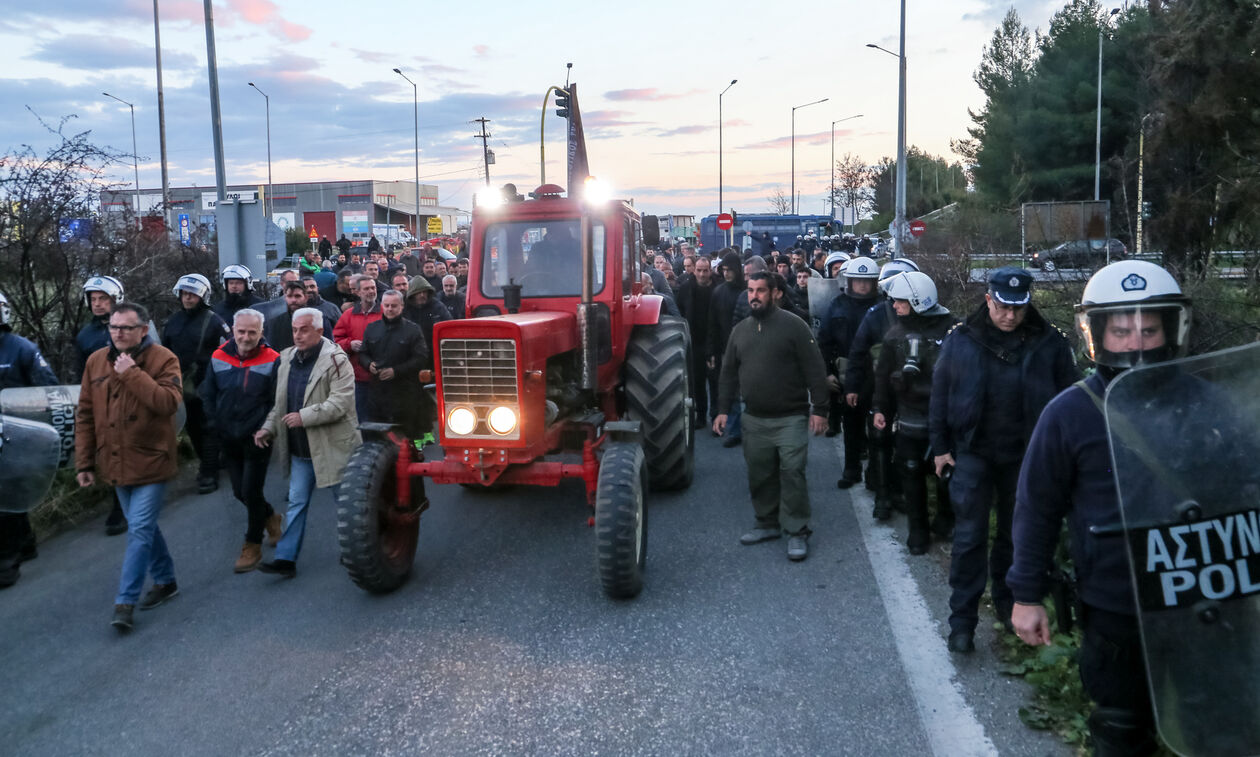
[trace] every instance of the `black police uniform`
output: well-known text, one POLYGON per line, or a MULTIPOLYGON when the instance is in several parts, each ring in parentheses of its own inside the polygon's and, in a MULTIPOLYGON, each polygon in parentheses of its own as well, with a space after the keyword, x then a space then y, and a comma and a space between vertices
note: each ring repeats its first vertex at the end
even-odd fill
POLYGON ((1012 598, 1004 578, 1011 562, 1011 521, 1020 464, 1034 425, 1048 401, 1079 378, 1068 339, 1030 304, 1032 275, 1022 269, 1004 266, 991 274, 989 295, 1002 304, 1024 306, 1028 309, 1020 326, 1012 332, 1002 332, 992 323, 987 304, 983 304, 947 336, 935 367, 930 412, 932 456, 953 455, 956 466, 948 486, 956 520, 951 555, 951 635, 966 638, 968 647, 978 621, 978 609, 988 575, 992 577, 991 594, 999 620, 1009 627, 1012 598), (990 554, 986 556, 991 508, 996 507, 997 525, 990 554))
POLYGON ((858 392, 856 388, 846 388, 844 384, 847 370, 842 360, 847 361, 862 321, 875 299, 875 290, 873 286, 871 295, 859 298, 843 290, 834 297, 821 321, 819 332, 819 343, 830 375, 834 375, 841 384, 840 392, 831 394, 829 418, 829 430, 833 432, 843 423, 845 459, 842 485, 854 483, 861 480, 861 456, 866 443, 865 432, 869 403, 860 401, 856 407, 849 407, 843 398, 846 391, 858 392))
POLYGON ((215 419, 206 417, 198 389, 209 367, 211 356, 222 343, 232 336, 227 324, 203 301, 193 308, 179 310, 168 319, 162 334, 162 343, 179 358, 181 374, 184 378, 184 401, 186 412, 185 427, 199 459, 198 487, 205 494, 217 487, 217 475, 219 468, 219 442, 216 434, 207 432, 215 419))

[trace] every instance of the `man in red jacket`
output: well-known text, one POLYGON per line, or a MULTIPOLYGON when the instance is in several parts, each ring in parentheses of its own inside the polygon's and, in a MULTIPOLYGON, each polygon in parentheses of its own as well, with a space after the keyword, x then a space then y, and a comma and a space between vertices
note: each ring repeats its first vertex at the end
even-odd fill
POLYGON ((377 301, 377 283, 375 279, 365 276, 359 282, 358 290, 359 302, 354 307, 342 314, 333 332, 333 340, 350 358, 355 372, 355 401, 357 417, 361 420, 369 420, 367 396, 371 375, 360 363, 358 356, 362 349, 364 332, 367 325, 382 318, 380 307, 377 301))

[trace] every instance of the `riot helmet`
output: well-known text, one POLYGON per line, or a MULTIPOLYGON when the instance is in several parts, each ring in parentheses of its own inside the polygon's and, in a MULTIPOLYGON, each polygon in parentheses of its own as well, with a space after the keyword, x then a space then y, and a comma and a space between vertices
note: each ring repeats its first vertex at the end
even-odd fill
POLYGON ((845 277, 853 279, 878 279, 880 275, 880 270, 878 265, 870 257, 860 256, 849 259, 849 263, 845 269, 845 277))
POLYGON ((1141 364, 1148 364, 1183 357, 1188 350, 1191 319, 1191 304, 1172 275, 1160 266, 1142 260, 1125 260, 1108 265, 1096 272, 1086 285, 1081 302, 1076 308, 1076 323, 1083 337, 1088 358, 1101 368, 1122 370, 1141 364))
POLYGON ((246 266, 238 264, 231 264, 224 267, 221 274, 221 282, 226 290, 228 280, 242 280, 246 282, 246 286, 248 289, 252 281, 252 272, 246 266))
POLYGON ((188 292, 197 295, 204 304, 211 289, 210 283, 206 277, 198 273, 192 273, 181 276, 173 288, 172 292, 176 297, 180 297, 181 292, 188 292))
POLYGON ((111 276, 98 275, 90 278, 86 281, 82 288, 83 299, 85 304, 90 304, 90 292, 101 292, 112 298, 116 304, 122 302, 124 297, 124 289, 122 283, 117 279, 111 276))
POLYGON ((844 252, 834 251, 827 255, 824 264, 824 270, 827 276, 835 279, 840 274, 833 274, 831 270, 832 266, 837 263, 843 263, 849 260, 850 256, 844 252))
POLYGON ((918 271, 909 271, 897 274, 884 283, 883 290, 890 299, 907 301, 916 315, 931 315, 946 311, 939 305, 937 287, 929 275, 918 271))

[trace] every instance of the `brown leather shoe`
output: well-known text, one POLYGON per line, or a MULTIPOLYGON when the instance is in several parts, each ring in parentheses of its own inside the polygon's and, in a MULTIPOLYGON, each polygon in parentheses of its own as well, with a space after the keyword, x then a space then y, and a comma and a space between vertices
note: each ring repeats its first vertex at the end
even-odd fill
POLYGON ((252 571, 257 568, 261 560, 261 545, 252 543, 246 542, 243 547, 242 551, 235 564, 234 569, 235 573, 243 573, 252 571))
POLYGON ((281 513, 274 513, 266 519, 265 528, 267 535, 267 541, 268 545, 273 547, 277 545, 283 533, 284 517, 281 513))

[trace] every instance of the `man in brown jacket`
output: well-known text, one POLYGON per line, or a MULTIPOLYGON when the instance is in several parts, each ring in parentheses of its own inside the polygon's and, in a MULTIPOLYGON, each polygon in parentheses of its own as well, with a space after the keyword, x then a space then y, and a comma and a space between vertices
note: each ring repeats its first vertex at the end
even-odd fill
POLYGON ((177 474, 177 460, 174 418, 182 397, 182 379, 177 356, 148 337, 149 313, 139 304, 124 302, 116 304, 108 322, 111 346, 99 349, 86 360, 76 423, 76 467, 80 486, 92 486, 98 476, 115 487, 129 526, 127 545, 111 624, 121 631, 131 630, 136 602, 142 610, 152 609, 178 594, 173 562, 157 523, 167 482, 177 474), (154 584, 141 600, 140 593, 147 573, 152 575, 154 584))

